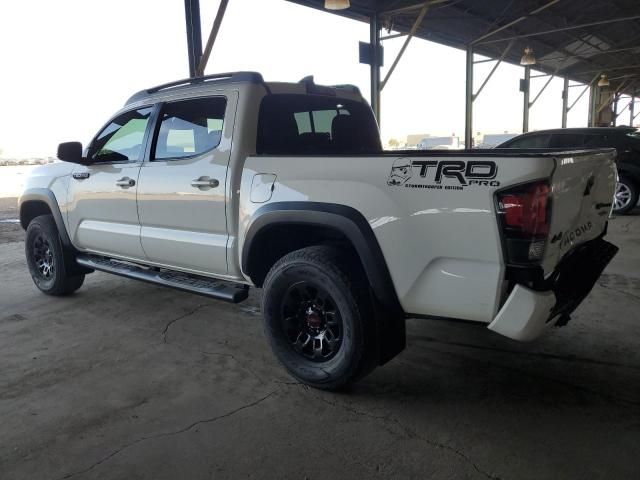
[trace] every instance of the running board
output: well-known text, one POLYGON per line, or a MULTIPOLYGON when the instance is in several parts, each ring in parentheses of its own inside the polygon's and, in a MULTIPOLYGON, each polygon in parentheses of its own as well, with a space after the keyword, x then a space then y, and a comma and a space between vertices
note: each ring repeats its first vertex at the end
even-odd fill
POLYGON ((77 263, 84 267, 172 288, 233 303, 239 303, 248 298, 248 286, 170 270, 162 270, 131 263, 94 255, 81 254, 76 257, 77 263))

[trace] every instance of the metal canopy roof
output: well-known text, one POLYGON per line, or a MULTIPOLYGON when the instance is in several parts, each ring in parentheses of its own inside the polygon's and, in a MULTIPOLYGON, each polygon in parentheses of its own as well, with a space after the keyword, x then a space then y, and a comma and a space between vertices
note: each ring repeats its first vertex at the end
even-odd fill
MULTIPOLYGON (((428 12, 416 30, 415 37, 463 49, 472 43, 475 53, 492 58, 499 58, 504 55, 504 60, 518 65, 526 47, 532 47, 537 61, 535 69, 583 83, 589 84, 602 73, 607 74, 613 89, 631 94, 636 86, 640 87, 640 2, 635 0, 431 0, 428 12)), ((353 19, 369 22, 371 15, 376 14, 386 27, 402 33, 409 33, 424 3, 417 0, 351 0, 351 9, 335 11, 324 10, 324 0, 287 0, 294 3, 320 9, 353 19)))

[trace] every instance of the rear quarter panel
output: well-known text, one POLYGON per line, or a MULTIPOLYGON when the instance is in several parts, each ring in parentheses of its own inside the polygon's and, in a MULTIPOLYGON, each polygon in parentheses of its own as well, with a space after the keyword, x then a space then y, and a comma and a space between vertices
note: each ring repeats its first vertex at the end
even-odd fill
MULTIPOLYGON (((383 253, 402 307, 408 313, 490 322, 497 312, 502 295, 504 271, 501 243, 495 214, 494 193, 498 188, 550 176, 554 163, 551 158, 462 155, 448 153, 444 155, 413 156, 393 155, 329 157, 298 157, 256 156, 247 158, 241 180, 239 218, 239 245, 243 245, 245 236, 259 208, 269 202, 310 201, 347 205, 361 212, 371 227, 383 253), (451 162, 487 161, 495 163, 496 174, 492 185, 462 185, 458 177, 442 177, 439 184, 436 180, 436 168, 422 169, 421 161, 444 161, 451 162), (251 185, 256 174, 274 174, 276 179, 272 196, 266 203, 252 203, 250 197, 251 185), (392 184, 390 176, 393 167, 405 162, 410 165, 408 179, 398 184, 392 184)), ((236 253, 238 265, 242 252, 240 247, 236 253)))

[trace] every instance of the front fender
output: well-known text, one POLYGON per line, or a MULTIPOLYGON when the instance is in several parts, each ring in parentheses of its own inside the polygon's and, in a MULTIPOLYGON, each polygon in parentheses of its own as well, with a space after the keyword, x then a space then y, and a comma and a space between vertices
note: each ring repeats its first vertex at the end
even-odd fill
POLYGON ((59 204, 53 192, 45 188, 28 188, 23 192, 18 201, 18 206, 21 226, 26 230, 29 222, 32 218, 29 214, 29 207, 30 202, 37 202, 44 203, 50 211, 54 219, 62 242, 65 247, 73 248, 60 210, 59 204))

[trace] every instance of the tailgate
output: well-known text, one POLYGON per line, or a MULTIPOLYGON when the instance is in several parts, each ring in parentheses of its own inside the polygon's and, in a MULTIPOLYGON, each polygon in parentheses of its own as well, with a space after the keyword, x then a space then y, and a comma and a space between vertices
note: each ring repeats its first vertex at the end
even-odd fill
POLYGON ((545 273, 551 272, 565 254, 577 246, 600 236, 604 231, 611 211, 616 182, 615 149, 607 150, 564 152, 555 157, 556 166, 551 179, 552 211, 550 231, 543 265, 545 273))

